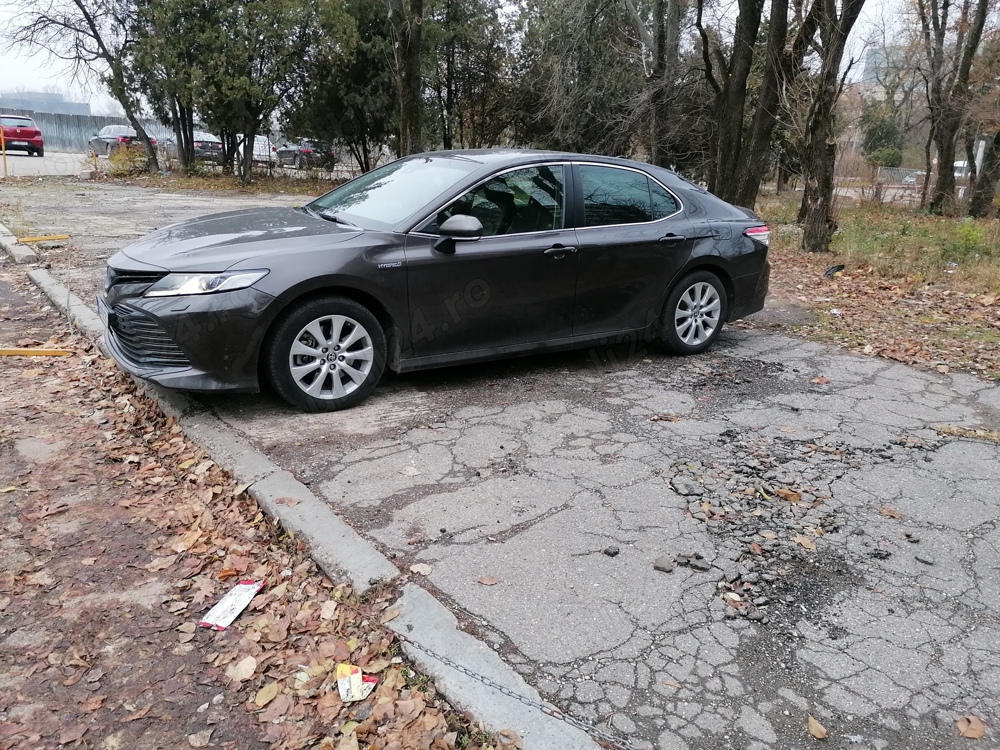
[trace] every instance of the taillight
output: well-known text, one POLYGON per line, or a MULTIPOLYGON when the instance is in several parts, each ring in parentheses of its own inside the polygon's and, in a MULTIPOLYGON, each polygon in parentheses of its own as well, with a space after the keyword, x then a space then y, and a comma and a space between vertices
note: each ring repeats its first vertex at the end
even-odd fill
POLYGON ((759 226, 749 228, 744 231, 744 235, 760 242, 766 246, 769 246, 771 231, 768 226, 759 226))
POLYGON ((202 143, 201 141, 195 141, 193 144, 193 146, 197 148, 201 148, 203 144, 202 143))
POLYGON ((116 140, 117 140, 118 143, 128 143, 130 140, 130 138, 126 136, 118 136, 116 140))
POLYGON ((303 154, 310 154, 314 151, 310 148, 305 148, 301 150, 303 154))

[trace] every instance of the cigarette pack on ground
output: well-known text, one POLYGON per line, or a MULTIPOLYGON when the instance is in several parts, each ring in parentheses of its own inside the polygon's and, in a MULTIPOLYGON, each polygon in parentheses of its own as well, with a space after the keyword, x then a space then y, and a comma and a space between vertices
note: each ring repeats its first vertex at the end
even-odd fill
POLYGON ((337 680, 338 688, 342 701, 346 703, 363 700, 370 695, 378 681, 376 677, 369 675, 364 675, 359 667, 349 664, 341 663, 337 665, 337 680))
POLYGON ((231 590, 214 606, 206 614, 199 623, 199 625, 221 631, 226 629, 249 604, 253 598, 266 584, 266 580, 255 580, 251 579, 241 581, 231 590))

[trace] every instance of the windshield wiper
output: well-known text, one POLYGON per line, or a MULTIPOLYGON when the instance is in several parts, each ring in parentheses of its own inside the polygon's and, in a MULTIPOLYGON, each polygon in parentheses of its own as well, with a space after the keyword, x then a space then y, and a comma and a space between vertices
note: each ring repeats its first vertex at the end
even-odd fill
POLYGON ((328 213, 325 211, 315 212, 321 218, 352 228, 360 228, 354 224, 333 213, 328 213))
POLYGON ((298 207, 301 210, 317 218, 324 218, 320 214, 313 209, 307 205, 303 205, 298 207))

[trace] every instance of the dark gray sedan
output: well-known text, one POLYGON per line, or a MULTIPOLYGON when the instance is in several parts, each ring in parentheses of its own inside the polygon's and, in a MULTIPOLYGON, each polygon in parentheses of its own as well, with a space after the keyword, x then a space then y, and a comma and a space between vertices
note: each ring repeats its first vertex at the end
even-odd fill
POLYGON ((198 391, 255 391, 266 380, 290 403, 305 410, 336 410, 357 404, 373 390, 386 367, 399 372, 541 352, 584 347, 621 335, 657 337, 674 354, 696 354, 710 347, 725 323, 762 309, 767 291, 769 229, 749 210, 732 206, 669 171, 625 159, 523 150, 431 152, 395 161, 345 184, 299 209, 258 209, 218 214, 165 227, 123 249, 109 260, 104 294, 99 299, 109 350, 124 370, 167 387, 198 391))

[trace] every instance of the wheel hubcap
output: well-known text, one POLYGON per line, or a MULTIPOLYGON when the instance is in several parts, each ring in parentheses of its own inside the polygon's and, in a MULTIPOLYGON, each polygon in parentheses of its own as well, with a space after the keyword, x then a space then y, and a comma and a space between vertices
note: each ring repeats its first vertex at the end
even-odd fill
POLYGON ((680 339, 687 345, 699 345, 708 339, 718 327, 721 314, 721 300, 715 287, 705 282, 698 282, 686 289, 679 300, 675 313, 675 329, 680 339))
POLYGON ((367 380, 373 365, 373 344, 370 334, 359 322, 347 316, 334 315, 318 318, 307 325, 296 335, 289 354, 289 367, 293 380, 302 391, 316 398, 328 400, 344 397, 352 393, 367 380))

